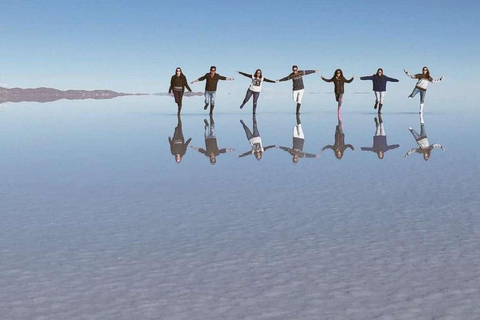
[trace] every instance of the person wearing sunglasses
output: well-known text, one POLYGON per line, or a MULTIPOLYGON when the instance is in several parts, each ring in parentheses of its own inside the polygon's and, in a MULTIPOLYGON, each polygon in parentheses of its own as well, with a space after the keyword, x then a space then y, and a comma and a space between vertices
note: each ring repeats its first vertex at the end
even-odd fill
POLYGON ((321 79, 327 82, 333 82, 334 84, 334 88, 335 98, 338 104, 338 107, 337 112, 340 112, 342 107, 344 91, 344 84, 346 83, 350 83, 354 80, 354 76, 352 76, 352 78, 348 80, 343 76, 343 71, 340 69, 336 69, 332 78, 328 79, 327 79, 322 76, 321 75, 321 79))
POLYGON ((301 105, 304 92, 303 76, 319 72, 319 70, 299 70, 297 65, 292 65, 292 73, 285 77, 280 79, 276 80, 276 82, 281 82, 289 80, 292 80, 293 88, 292 87, 293 93, 293 99, 296 104, 296 114, 299 114, 300 112, 301 105))
POLYGON ((246 95, 239 109, 243 109, 244 105, 248 102, 253 94, 253 114, 256 114, 257 103, 262 87, 263 82, 275 83, 275 81, 263 77, 261 69, 257 69, 254 75, 248 74, 243 72, 237 71, 240 74, 253 80, 247 90, 246 95))
POLYGON ((171 82, 169 90, 169 94, 173 93, 175 100, 176 105, 177 103, 178 109, 177 114, 178 116, 181 112, 182 106, 182 101, 185 89, 186 87, 191 93, 192 91, 190 87, 189 88, 188 82, 180 67, 177 67, 176 70, 175 74, 171 77, 171 82))
POLYGON ((413 79, 417 79, 416 85, 412 92, 407 98, 412 99, 416 94, 420 93, 420 108, 419 113, 423 113, 425 98, 428 85, 429 82, 436 83, 442 81, 444 77, 442 76, 437 79, 433 79, 430 75, 429 69, 425 66, 422 70, 422 73, 413 75, 409 73, 405 68, 404 71, 406 75, 413 79))
POLYGON ((364 76, 359 78, 362 80, 372 80, 373 86, 373 90, 375 94, 375 100, 374 109, 378 109, 378 114, 381 114, 381 112, 383 105, 387 82, 399 82, 399 79, 390 78, 384 75, 382 68, 378 68, 377 73, 370 76, 364 76))
POLYGON ((207 110, 210 104, 210 114, 212 116, 215 105, 215 101, 217 86, 219 80, 227 80, 232 81, 236 79, 222 76, 216 73, 216 69, 215 65, 210 67, 210 72, 201 77, 196 80, 192 81, 191 84, 201 81, 206 80, 205 91, 205 103, 204 110, 207 110))

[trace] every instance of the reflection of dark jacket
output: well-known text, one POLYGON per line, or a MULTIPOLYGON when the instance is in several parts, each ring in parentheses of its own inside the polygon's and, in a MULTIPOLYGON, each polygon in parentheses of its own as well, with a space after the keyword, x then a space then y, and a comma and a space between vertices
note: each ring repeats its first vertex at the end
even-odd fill
POLYGON ((338 150, 342 150, 342 154, 347 148, 349 148, 354 151, 354 147, 350 144, 345 145, 344 138, 345 140, 345 133, 344 135, 342 128, 341 130, 341 125, 337 125, 336 127, 335 136, 335 141, 334 145, 328 145, 322 148, 322 151, 326 149, 332 149, 333 151, 338 150))
POLYGON ((168 92, 171 93, 174 89, 176 87, 180 87, 182 88, 182 92, 184 92, 185 88, 186 87, 190 92, 192 91, 188 84, 186 77, 182 74, 179 76, 173 75, 171 79, 171 82, 170 87, 168 92))
POLYGON ((206 138, 205 141, 206 149, 199 148, 198 151, 208 157, 213 153, 216 157, 217 156, 220 154, 225 153, 227 152, 226 148, 219 149, 217 143, 217 139, 215 138, 206 138))
POLYGON ((227 78, 216 73, 214 73, 216 74, 212 77, 210 73, 206 73, 205 75, 197 79, 200 81, 206 80, 205 91, 216 91, 217 89, 217 85, 219 80, 226 80, 227 78))
POLYGON ((390 78, 384 75, 380 76, 377 75, 377 74, 373 74, 375 75, 369 76, 360 77, 361 80, 372 80, 373 84, 373 91, 377 91, 380 92, 386 91, 386 84, 388 81, 393 82, 399 82, 399 80, 398 79, 390 78))
POLYGON ((325 79, 327 78, 322 77, 323 80, 327 82, 333 82, 334 84, 334 92, 337 94, 343 94, 344 92, 344 84, 346 83, 350 83, 352 82, 354 78, 352 76, 352 78, 348 80, 343 77, 338 78, 335 76, 330 79, 325 79))
POLYGON ((377 153, 381 151, 385 152, 392 149, 398 148, 400 146, 397 144, 388 146, 387 143, 386 136, 374 136, 373 139, 373 147, 361 147, 362 152, 363 151, 372 151, 377 153))
POLYGON ((191 141, 193 139, 189 138, 185 144, 185 142, 182 130, 182 126, 180 123, 175 129, 174 135, 172 139, 170 136, 168 139, 170 144, 170 148, 172 155, 176 155, 178 154, 183 157, 185 155, 188 145, 191 141))

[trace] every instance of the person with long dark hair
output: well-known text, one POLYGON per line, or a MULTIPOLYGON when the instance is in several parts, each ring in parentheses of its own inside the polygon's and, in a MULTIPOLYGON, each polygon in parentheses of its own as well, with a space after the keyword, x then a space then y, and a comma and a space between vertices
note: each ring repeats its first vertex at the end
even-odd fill
POLYGON ((182 101, 185 89, 186 87, 191 93, 192 91, 188 84, 186 77, 183 73, 181 68, 177 66, 175 74, 171 77, 171 82, 168 93, 171 95, 172 91, 175 99, 175 103, 177 104, 178 108, 177 114, 179 115, 181 113, 182 105, 182 101))
POLYGON ((219 80, 227 80, 232 81, 236 79, 232 78, 228 78, 220 75, 216 73, 216 67, 211 65, 210 69, 210 73, 207 73, 203 76, 191 82, 191 84, 201 81, 206 80, 205 91, 205 103, 204 110, 208 110, 207 109, 210 104, 210 114, 212 116, 215 105, 215 101, 217 86, 219 80))
POLYGON ((382 117, 380 113, 377 120, 377 117, 374 118, 375 125, 376 131, 375 129, 375 134, 373 138, 373 147, 361 147, 361 151, 371 151, 377 154, 377 155, 380 160, 384 159, 385 153, 389 150, 398 148, 400 145, 396 144, 392 145, 387 145, 387 138, 382 117))
POLYGON ((244 157, 250 155, 254 155, 257 160, 261 160, 263 156, 263 153, 267 150, 275 147, 275 145, 263 146, 262 139, 259 132, 255 112, 253 115, 253 134, 251 131, 246 125, 243 120, 240 120, 246 135, 246 137, 251 146, 251 150, 248 151, 240 155, 239 157, 244 157))
POLYGON ((373 89, 375 96, 375 102, 374 109, 378 108, 378 112, 380 115, 383 105, 387 82, 399 82, 399 79, 390 78, 384 75, 382 68, 379 68, 376 73, 371 76, 364 76, 359 78, 362 80, 372 80, 373 85, 373 89))
POLYGON ((345 144, 345 137, 342 119, 341 118, 341 114, 339 111, 337 114, 337 119, 338 123, 335 129, 335 140, 334 145, 326 145, 326 146, 322 148, 322 152, 326 150, 327 149, 331 149, 334 153, 335 157, 340 161, 343 157, 344 153, 347 148, 352 149, 350 150, 355 151, 353 145, 349 144, 345 144))
POLYGON ((186 154, 187 148, 192 139, 190 138, 185 142, 182 129, 182 122, 181 117, 178 113, 177 118, 177 125, 175 128, 173 137, 168 137, 171 152, 175 157, 176 164, 182 161, 184 155, 186 154))
POLYGON ((352 78, 348 80, 344 77, 343 72, 341 69, 336 69, 332 78, 328 79, 327 79, 322 76, 321 75, 321 79, 327 82, 333 82, 334 84, 334 88, 335 98, 338 104, 338 108, 337 111, 340 112, 343 101, 344 89, 344 84, 346 83, 350 83, 354 80, 354 76, 352 76, 352 78))
POLYGON ((276 80, 276 82, 281 82, 289 80, 292 80, 293 99, 296 104, 296 114, 299 114, 300 112, 301 105, 304 92, 303 76, 319 72, 319 70, 298 70, 298 65, 292 65, 292 73, 285 77, 280 79, 276 80))
POLYGON ((406 75, 413 79, 417 79, 416 85, 412 92, 407 98, 412 99, 416 94, 420 93, 420 108, 419 113, 423 113, 425 98, 428 85, 429 82, 436 83, 442 81, 444 77, 442 76, 437 79, 433 79, 430 74, 428 67, 424 66, 421 73, 413 75, 409 73, 405 68, 404 71, 406 75))
POLYGON ((256 114, 257 103, 262 87, 263 82, 275 83, 275 81, 263 77, 261 69, 257 69, 253 75, 238 71, 237 72, 242 75, 252 79, 252 82, 247 90, 246 95, 239 109, 243 109, 244 105, 249 101, 253 94, 253 114, 256 114))

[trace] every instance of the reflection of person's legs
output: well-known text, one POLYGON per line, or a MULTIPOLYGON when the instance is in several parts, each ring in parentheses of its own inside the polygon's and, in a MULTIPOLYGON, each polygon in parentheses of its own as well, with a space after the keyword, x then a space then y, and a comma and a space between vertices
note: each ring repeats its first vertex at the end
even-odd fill
POLYGON ((413 128, 409 128, 410 131, 415 139, 415 140, 419 140, 420 136, 413 128))
POLYGON ((383 122, 380 122, 379 127, 380 131, 379 129, 379 134, 380 136, 384 136, 386 135, 383 122))
POLYGON ((250 130, 245 124, 243 120, 240 120, 241 123, 245 132, 247 139, 248 140, 250 140, 253 136, 253 135, 250 130))
POLYGON ((420 137, 422 138, 427 137, 427 135, 424 123, 421 123, 420 137))
POLYGON ((374 119, 375 123, 375 136, 377 136, 381 135, 381 131, 379 122, 378 122, 377 118, 374 119))
POLYGON ((246 93, 245 97, 240 107, 241 110, 247 102, 248 102, 251 97, 253 93, 253 91, 249 89, 248 89, 246 93))
POLYGON ((257 124, 256 116, 254 114, 253 119, 253 136, 256 137, 260 136, 257 124))
POLYGON ((293 137, 296 138, 304 139, 304 134, 301 123, 300 125, 299 123, 298 125, 294 126, 293 133, 293 137))

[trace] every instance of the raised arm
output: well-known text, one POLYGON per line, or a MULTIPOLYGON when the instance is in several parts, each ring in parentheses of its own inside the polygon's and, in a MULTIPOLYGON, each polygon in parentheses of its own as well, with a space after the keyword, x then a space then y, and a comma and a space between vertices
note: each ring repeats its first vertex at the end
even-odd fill
POLYGON ((250 154, 252 154, 252 153, 251 149, 250 151, 248 151, 238 156, 240 157, 238 158, 243 157, 244 157, 250 154))
POLYGON ((333 77, 329 79, 327 79, 322 76, 321 75, 321 79, 325 81, 326 82, 333 82, 333 77))
POLYGON ((346 83, 350 83, 354 80, 354 76, 352 76, 352 78, 348 80, 345 80, 346 83))
POLYGON ((347 143, 346 148, 349 148, 353 151, 355 151, 354 147, 350 144, 348 144, 347 143))
POLYGON ((416 76, 415 75, 411 75, 405 68, 404 70, 405 74, 411 78, 414 79, 416 79, 416 76))

